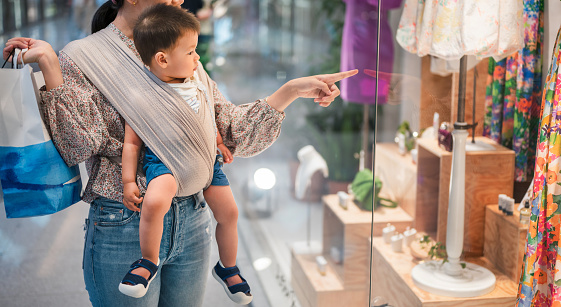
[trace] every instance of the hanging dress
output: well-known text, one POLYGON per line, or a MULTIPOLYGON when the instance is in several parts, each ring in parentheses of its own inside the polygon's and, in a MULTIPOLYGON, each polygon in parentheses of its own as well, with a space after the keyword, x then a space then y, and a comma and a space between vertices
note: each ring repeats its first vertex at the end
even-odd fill
POLYGON ((378 104, 386 104, 389 93, 389 86, 393 70, 394 54, 394 45, 392 33, 388 19, 389 10, 400 8, 403 0, 384 0, 381 5, 380 36, 380 47, 377 46, 378 20, 378 0, 343 0, 346 4, 345 19, 342 37, 341 62, 341 71, 359 69, 359 73, 352 79, 348 78, 341 80, 341 98, 350 102, 364 104, 374 104, 376 100, 376 79, 365 74, 364 69, 376 70, 377 53, 379 48, 380 53, 379 60, 380 81, 378 85, 378 104))
POLYGON ((523 16, 524 24, 524 35, 525 47, 518 52, 498 62, 493 59, 489 59, 489 66, 485 107, 486 111, 483 130, 483 135, 488 137, 500 144, 515 151, 515 180, 520 182, 532 179, 535 161, 535 149, 537 137, 537 127, 539 119, 539 110, 541 102, 542 61, 543 21, 543 12, 544 4, 543 0, 523 0, 524 10, 523 16))
POLYGON ((561 28, 556 41, 551 65, 543 88, 538 143, 536 157, 531 215, 521 277, 518 291, 517 306, 529 307, 534 306, 561 306, 561 255, 559 247, 561 224, 561 107, 561 76, 560 72, 561 56, 561 28))

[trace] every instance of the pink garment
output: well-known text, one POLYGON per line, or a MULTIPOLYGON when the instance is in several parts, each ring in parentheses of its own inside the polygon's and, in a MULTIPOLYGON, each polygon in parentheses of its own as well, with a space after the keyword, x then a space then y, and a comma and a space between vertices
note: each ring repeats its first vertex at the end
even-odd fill
POLYGON ((388 10, 401 7, 402 0, 365 0, 343 0, 346 4, 346 13, 342 39, 341 62, 341 71, 359 69, 359 73, 352 78, 348 78, 341 81, 341 97, 349 102, 365 104, 375 104, 376 79, 363 73, 364 69, 376 70, 377 46, 378 8, 378 1, 382 3, 380 38, 380 57, 379 61, 380 79, 378 90, 379 96, 378 103, 386 103, 390 79, 393 68, 394 50, 392 32, 388 22, 388 10))

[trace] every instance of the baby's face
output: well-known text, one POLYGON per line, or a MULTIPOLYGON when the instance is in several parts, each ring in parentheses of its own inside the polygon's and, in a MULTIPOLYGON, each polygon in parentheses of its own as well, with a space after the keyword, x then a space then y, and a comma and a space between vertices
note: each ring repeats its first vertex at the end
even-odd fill
POLYGON ((170 77, 176 79, 182 79, 191 78, 197 68, 200 57, 195 50, 197 46, 198 38, 198 34, 188 31, 179 39, 174 49, 169 52, 168 57, 168 65, 165 69, 165 74, 170 77))

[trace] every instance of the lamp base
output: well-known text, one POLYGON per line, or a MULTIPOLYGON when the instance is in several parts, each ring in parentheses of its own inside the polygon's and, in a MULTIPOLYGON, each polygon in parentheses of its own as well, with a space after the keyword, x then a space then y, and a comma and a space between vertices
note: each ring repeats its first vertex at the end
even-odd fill
POLYGON ((457 276, 448 275, 445 270, 445 263, 443 266, 442 261, 426 261, 415 266, 411 272, 412 279, 416 286, 425 291, 442 296, 457 297, 474 297, 484 295, 494 290, 496 281, 495 275, 487 269, 478 265, 470 263, 466 263, 466 268, 462 270, 461 274, 457 276))

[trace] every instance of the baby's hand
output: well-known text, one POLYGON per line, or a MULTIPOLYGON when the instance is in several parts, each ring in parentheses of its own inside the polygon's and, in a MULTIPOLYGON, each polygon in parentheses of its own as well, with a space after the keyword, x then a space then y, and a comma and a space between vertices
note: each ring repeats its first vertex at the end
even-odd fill
POLYGON ((217 146, 220 150, 222 152, 223 158, 224 163, 230 164, 233 160, 233 156, 227 147, 223 144, 218 144, 217 146))
POLYGON ((140 209, 138 205, 142 202, 143 198, 141 197, 140 196, 140 192, 136 183, 134 182, 131 182, 124 184, 123 201, 124 205, 129 209, 133 211, 140 211, 140 209))

